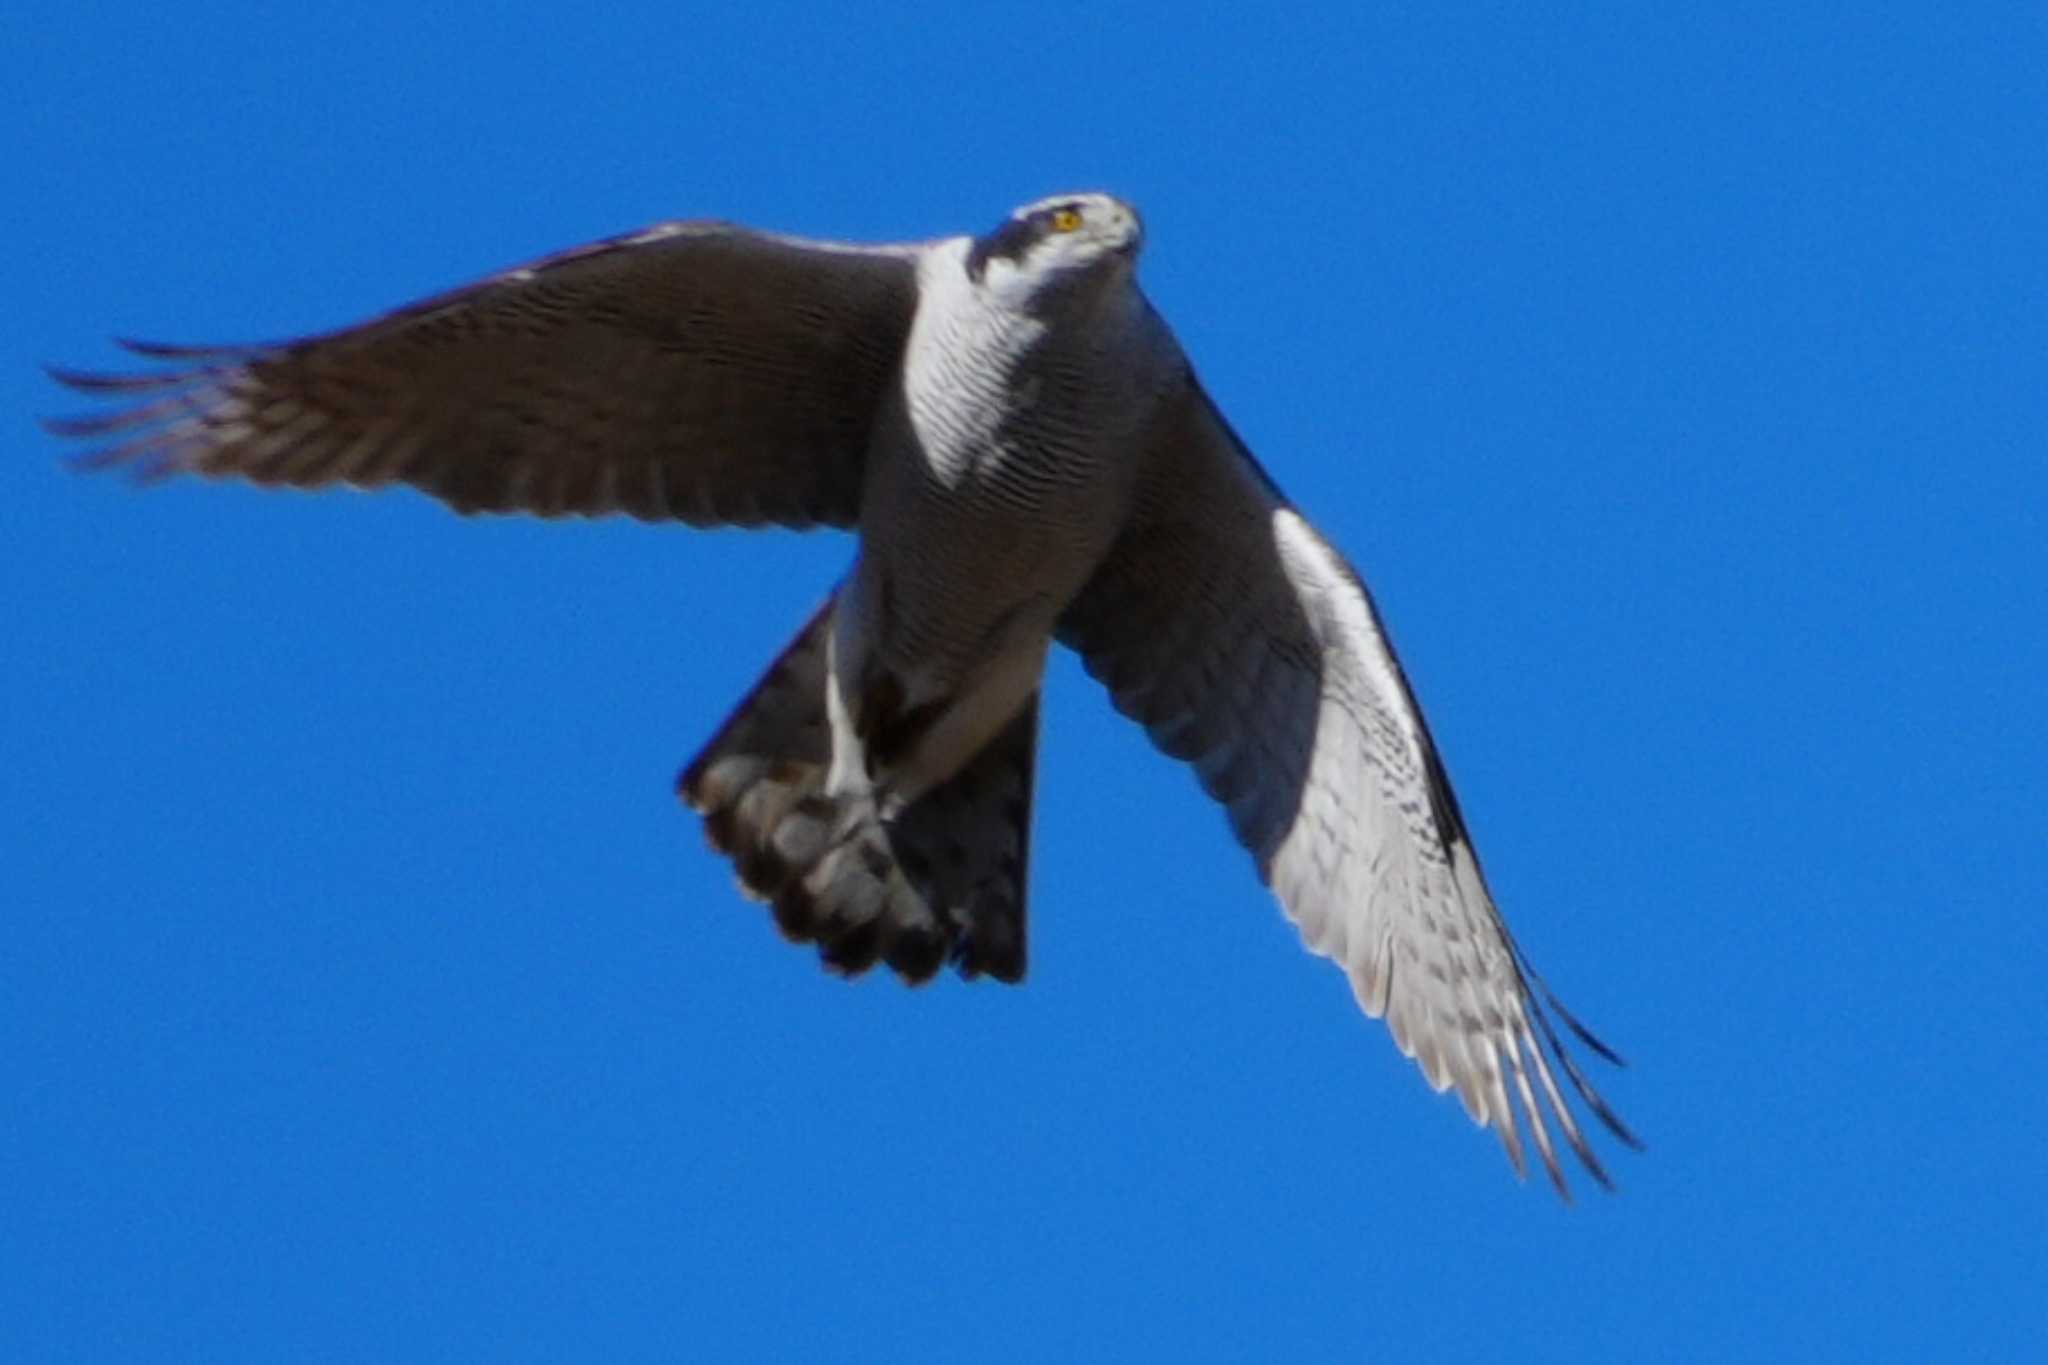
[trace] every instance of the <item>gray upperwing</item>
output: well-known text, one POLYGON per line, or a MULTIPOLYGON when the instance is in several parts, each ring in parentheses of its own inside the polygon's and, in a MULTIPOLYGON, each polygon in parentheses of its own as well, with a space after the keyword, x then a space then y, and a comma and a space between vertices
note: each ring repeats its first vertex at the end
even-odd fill
POLYGON ((58 433, 101 441, 85 464, 126 466, 144 478, 186 473, 308 488, 409 483, 465 512, 614 513, 699 524, 849 525, 856 519, 863 455, 878 406, 895 377, 915 306, 918 246, 856 246, 786 237, 713 222, 671 223, 562 252, 349 328, 283 343, 222 348, 123 344, 176 368, 128 377, 52 370, 68 386, 128 405, 48 425, 58 433))

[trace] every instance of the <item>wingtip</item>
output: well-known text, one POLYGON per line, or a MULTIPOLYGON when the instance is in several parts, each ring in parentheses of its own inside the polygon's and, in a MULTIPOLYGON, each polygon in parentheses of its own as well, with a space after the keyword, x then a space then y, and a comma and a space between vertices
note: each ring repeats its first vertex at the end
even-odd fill
POLYGON ((1543 991, 1546 1003, 1579 1041, 1608 1063, 1620 1068, 1627 1068, 1628 1063, 1624 1057, 1602 1040, 1586 1026, 1545 987, 1543 991))
POLYGON ((1617 1115, 1603 1106, 1601 1110, 1596 1110, 1614 1137, 1631 1150, 1639 1153, 1648 1152, 1647 1143, 1637 1134, 1617 1115))
POLYGON ((55 382, 68 388, 85 391, 97 391, 109 387, 111 381, 119 377, 78 369, 45 361, 41 367, 46 376, 55 382))
POLYGON ((51 435, 61 437, 78 437, 94 434, 96 418, 91 416, 71 417, 42 416, 35 419, 38 426, 51 435))
POLYGON ((93 475, 119 470, 133 485, 147 487, 165 482, 181 471, 174 460, 146 443, 126 443, 86 451, 67 457, 63 463, 75 473, 93 475))
POLYGON ((74 391, 96 395, 135 393, 176 388, 190 384, 195 379, 195 372, 190 370, 173 370, 142 374, 114 374, 74 369, 62 366, 44 365, 44 371, 51 379, 74 391))
POLYGON ((132 354, 151 359, 182 360, 242 354, 261 347, 237 344, 229 345, 197 345, 165 342, 129 336, 117 336, 112 339, 116 345, 132 354))
POLYGON ((1567 1135, 1571 1145, 1583 1168, 1602 1189, 1611 1194, 1616 1191, 1615 1183, 1603 1164, 1591 1147, 1578 1132, 1574 1131, 1567 1135))
MULTIPOLYGON (((1641 1140, 1590 1082, 1550 1027, 1547 1019, 1543 1019, 1544 1038, 1550 1050, 1588 1110, 1596 1116, 1607 1130, 1631 1149, 1638 1151, 1647 1150, 1641 1140)), ((1595 1164, 1587 1157, 1589 1165, 1595 1164)))

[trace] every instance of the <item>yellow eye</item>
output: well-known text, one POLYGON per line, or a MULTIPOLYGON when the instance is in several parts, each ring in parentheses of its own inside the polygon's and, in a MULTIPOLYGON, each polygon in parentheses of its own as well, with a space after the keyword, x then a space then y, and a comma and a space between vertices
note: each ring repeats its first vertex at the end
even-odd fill
POLYGON ((1050 225, 1055 231, 1063 233, 1076 231, 1081 227, 1083 221, 1081 213, 1072 207, 1054 210, 1050 219, 1050 225))

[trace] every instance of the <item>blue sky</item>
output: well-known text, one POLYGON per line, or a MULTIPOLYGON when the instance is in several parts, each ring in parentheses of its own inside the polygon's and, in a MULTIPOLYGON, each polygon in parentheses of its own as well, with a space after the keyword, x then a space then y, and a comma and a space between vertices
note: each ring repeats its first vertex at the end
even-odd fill
POLYGON ((1517 6, 1108 7, 1041 4, 539 8, 106 4, 0 17, 9 323, 0 334, 0 760, 0 1356, 10 1360, 2012 1359, 2047 1337, 2042 1025, 2048 477, 2048 31, 2037 7, 1592 6, 1564 19, 1517 6), (712 215, 811 234, 898 239, 985 228, 1020 200, 1095 185, 1136 199, 1150 224, 1143 280, 1246 440, 1376 587, 1512 923, 1561 996, 1632 1060, 1605 1088, 1651 1148, 1612 1156, 1622 1192, 1561 1206, 1419 1079, 1282 920, 1201 793, 1061 657, 1048 684, 1027 986, 844 984, 780 941, 670 798, 670 780, 847 563, 844 538, 458 518, 416 494, 304 496, 75 476, 32 418, 77 408, 36 367, 112 364, 109 334, 231 341, 334 326, 551 249, 667 217, 712 215))

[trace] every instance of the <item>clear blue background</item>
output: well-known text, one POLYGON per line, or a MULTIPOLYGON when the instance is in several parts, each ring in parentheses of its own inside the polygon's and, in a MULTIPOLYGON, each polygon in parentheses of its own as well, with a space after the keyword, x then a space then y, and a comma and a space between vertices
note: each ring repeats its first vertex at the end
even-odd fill
POLYGON ((0 340, 0 1359, 39 1360, 2019 1359, 2048 1337, 2042 1022, 2048 437, 2048 32, 2039 6, 1605 5, 1537 19, 1526 5, 1446 6, 690 5, 603 6, 17 5, 0 22, 6 321, 0 340), (32 419, 79 408, 36 365, 115 365, 109 333, 230 341, 331 326, 576 241, 680 215, 871 239, 983 229, 1024 198, 1099 185, 1135 199, 1151 227, 1143 279, 1246 439, 1373 582, 1440 737, 1504 907, 1545 973, 1633 1062, 1606 1089, 1652 1145, 1566 1209, 1424 1084, 1281 919, 1188 774, 1153 753, 1066 657, 1052 670, 1036 832, 1032 977, 1026 988, 832 980, 736 895, 669 781, 847 562, 844 538, 458 518, 416 494, 312 497, 74 476, 32 419))

